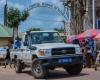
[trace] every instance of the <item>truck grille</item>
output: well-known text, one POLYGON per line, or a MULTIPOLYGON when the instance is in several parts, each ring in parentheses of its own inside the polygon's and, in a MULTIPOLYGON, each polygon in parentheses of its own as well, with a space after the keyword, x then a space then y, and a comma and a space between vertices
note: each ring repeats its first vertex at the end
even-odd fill
POLYGON ((53 48, 52 51, 52 55, 63 55, 70 54, 74 54, 75 52, 75 48, 73 47, 70 47, 66 48, 53 48))

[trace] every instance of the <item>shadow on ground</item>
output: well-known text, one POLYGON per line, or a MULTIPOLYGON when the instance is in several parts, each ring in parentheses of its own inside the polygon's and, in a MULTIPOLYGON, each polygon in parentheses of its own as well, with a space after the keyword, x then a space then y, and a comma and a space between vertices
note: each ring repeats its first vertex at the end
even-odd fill
POLYGON ((81 73, 78 75, 70 75, 65 71, 59 71, 57 70, 53 72, 51 71, 48 75, 48 79, 60 79, 73 77, 78 77, 87 75, 89 75, 85 73, 81 73))
MULTIPOLYGON (((81 73, 78 75, 70 75, 65 71, 57 70, 53 70, 55 71, 50 71, 47 77, 47 79, 62 79, 67 78, 78 77, 88 75, 90 74, 85 73, 81 73)), ((25 73, 29 75, 30 76, 32 76, 31 72, 28 70, 27 71, 23 71, 23 73, 25 73)))

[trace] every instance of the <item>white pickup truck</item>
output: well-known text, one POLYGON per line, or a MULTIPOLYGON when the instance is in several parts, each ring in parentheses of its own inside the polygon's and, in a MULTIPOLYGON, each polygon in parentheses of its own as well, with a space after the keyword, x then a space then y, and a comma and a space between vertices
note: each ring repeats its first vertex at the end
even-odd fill
POLYGON ((65 44, 59 35, 59 33, 55 31, 30 31, 29 33, 29 31, 25 33, 24 32, 22 36, 21 47, 20 49, 12 49, 11 52, 11 58, 13 59, 15 55, 16 57, 16 64, 15 69, 17 73, 18 73, 22 72, 22 68, 23 69, 26 67, 31 67, 31 71, 33 76, 36 78, 43 78, 47 76, 49 69, 54 70, 56 68, 61 67, 65 69, 68 73, 74 75, 72 74, 76 75, 80 73, 82 69, 82 65, 83 59, 81 51, 80 53, 80 49, 79 45, 69 44, 65 44))

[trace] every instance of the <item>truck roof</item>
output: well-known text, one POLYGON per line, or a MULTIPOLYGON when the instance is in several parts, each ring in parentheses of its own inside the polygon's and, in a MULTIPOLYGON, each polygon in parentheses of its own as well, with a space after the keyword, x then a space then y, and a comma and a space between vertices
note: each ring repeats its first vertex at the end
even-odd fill
MULTIPOLYGON (((29 31, 32 33, 44 32, 58 32, 56 31, 55 31, 51 30, 53 31, 47 30, 43 31, 29 31)), ((23 33, 19 33, 19 37, 21 38, 23 34, 26 34, 26 32, 21 32, 23 33)))
POLYGON ((33 32, 58 32, 56 31, 52 31, 48 30, 50 31, 30 31, 33 32))
MULTIPOLYGON (((47 30, 49 31, 30 31, 30 33, 34 33, 43 32, 56 32, 58 31, 53 31, 47 30)), ((23 33, 26 34, 26 32, 23 33)))

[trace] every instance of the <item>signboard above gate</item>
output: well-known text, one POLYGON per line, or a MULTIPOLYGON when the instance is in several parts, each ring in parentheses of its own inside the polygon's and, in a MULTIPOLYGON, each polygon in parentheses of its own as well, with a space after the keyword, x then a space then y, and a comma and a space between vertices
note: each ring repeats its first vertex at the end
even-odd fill
POLYGON ((35 3, 29 6, 28 10, 30 10, 34 8, 41 7, 46 7, 54 9, 63 15, 64 15, 63 11, 59 9, 60 8, 52 4, 43 2, 41 3, 35 3))
MULTIPOLYGON (((35 3, 29 6, 26 10, 30 11, 31 10, 35 8, 41 7, 45 7, 53 9, 63 16, 66 20, 69 20, 69 14, 70 16, 69 11, 67 13, 66 9, 62 9, 58 6, 55 5, 51 3, 43 2, 38 2, 36 3, 35 3)), ((63 3, 62 6, 64 7, 63 3)))

